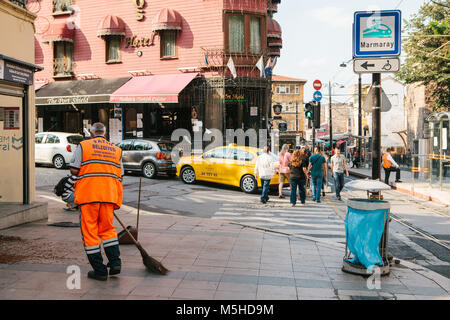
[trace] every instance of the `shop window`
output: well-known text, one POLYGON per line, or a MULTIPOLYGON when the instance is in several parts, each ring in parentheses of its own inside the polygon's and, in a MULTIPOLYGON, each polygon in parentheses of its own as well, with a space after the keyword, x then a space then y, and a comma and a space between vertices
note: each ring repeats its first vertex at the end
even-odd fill
POLYGON ((177 56, 176 49, 176 45, 177 31, 173 30, 165 30, 161 32, 161 58, 172 58, 177 56))
POLYGON ((56 41, 58 42, 53 42, 54 46, 54 61, 53 65, 54 69, 54 76, 69 76, 73 75, 73 45, 71 42, 63 41, 56 41))
POLYGON ((53 0, 53 13, 70 13, 71 11, 70 7, 72 6, 72 0, 53 0))
POLYGON ((261 52, 261 19, 258 17, 251 17, 250 22, 250 52, 256 54, 261 52))
POLYGON ((106 63, 112 63, 121 62, 120 51, 121 42, 122 38, 121 36, 107 36, 106 38, 105 36, 106 46, 106 63))
POLYGON ((244 52, 244 15, 229 15, 229 52, 244 52))

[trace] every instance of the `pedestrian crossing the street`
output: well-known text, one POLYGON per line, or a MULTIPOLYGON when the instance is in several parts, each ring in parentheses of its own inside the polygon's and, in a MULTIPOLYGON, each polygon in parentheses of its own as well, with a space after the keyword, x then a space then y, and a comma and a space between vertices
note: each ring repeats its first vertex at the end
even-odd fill
POLYGON ((301 205, 299 202, 295 207, 291 207, 288 199, 277 199, 264 204, 258 202, 246 203, 239 202, 224 204, 220 210, 214 213, 212 219, 226 220, 252 227, 259 228, 296 236, 302 236, 317 239, 317 241, 345 243, 345 228, 343 219, 335 212, 326 199, 322 199, 322 203, 317 203, 307 200, 306 205, 301 205))

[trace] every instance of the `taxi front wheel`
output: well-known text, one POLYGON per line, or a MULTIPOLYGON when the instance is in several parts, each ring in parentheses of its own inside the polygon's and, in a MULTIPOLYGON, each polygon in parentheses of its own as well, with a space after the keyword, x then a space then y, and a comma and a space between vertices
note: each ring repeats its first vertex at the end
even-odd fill
POLYGON ((195 182, 195 172, 193 168, 188 166, 189 167, 185 167, 181 170, 180 175, 183 182, 187 184, 191 184, 195 182))
POLYGON ((251 175, 245 175, 241 180, 240 187, 243 192, 248 193, 256 193, 257 189, 257 182, 255 178, 251 175))

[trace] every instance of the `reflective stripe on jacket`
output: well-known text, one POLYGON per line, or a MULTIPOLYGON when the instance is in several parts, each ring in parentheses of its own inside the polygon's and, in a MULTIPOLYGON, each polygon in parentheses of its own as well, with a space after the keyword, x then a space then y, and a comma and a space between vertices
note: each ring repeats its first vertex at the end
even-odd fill
POLYGON ((115 209, 119 209, 122 203, 123 191, 121 171, 121 164, 122 150, 102 137, 97 137, 92 139, 80 142, 82 153, 82 160, 80 169, 78 173, 78 179, 75 185, 75 203, 80 205, 91 203, 109 203, 114 204, 115 209))
POLYGON ((388 160, 388 153, 385 153, 382 157, 382 159, 383 167, 387 169, 391 167, 392 163, 388 160))

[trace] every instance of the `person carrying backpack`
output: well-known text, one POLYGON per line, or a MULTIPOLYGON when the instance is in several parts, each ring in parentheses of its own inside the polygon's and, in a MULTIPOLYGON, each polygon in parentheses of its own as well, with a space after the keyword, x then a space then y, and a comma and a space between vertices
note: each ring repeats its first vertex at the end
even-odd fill
POLYGON ((54 189, 54 193, 58 196, 60 196, 63 201, 67 203, 67 207, 63 209, 69 211, 78 211, 78 207, 74 202, 74 186, 77 179, 77 177, 73 175, 68 175, 60 180, 54 189))
POLYGON ((74 186, 77 179, 77 177, 73 175, 70 175, 64 185, 63 193, 61 197, 63 201, 67 203, 68 208, 64 208, 64 210, 71 211, 78 211, 78 207, 74 202, 74 186))

